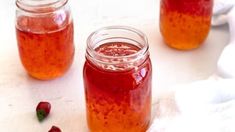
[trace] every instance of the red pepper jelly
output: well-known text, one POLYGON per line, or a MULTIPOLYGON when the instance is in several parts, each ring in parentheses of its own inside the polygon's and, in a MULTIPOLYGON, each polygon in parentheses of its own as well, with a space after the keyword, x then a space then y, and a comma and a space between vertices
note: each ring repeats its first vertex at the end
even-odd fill
POLYGON ((207 37, 210 30, 213 5, 213 0, 161 0, 160 9, 161 7, 160 14, 160 30, 166 44, 173 48, 181 50, 189 50, 194 49, 199 47, 207 37))
POLYGON ((138 30, 126 27, 108 27, 99 30, 90 35, 87 42, 88 43, 86 56, 86 60, 83 71, 86 100, 87 120, 90 132, 145 132, 149 124, 151 113, 151 87, 152 71, 151 62, 149 57, 148 44, 145 35, 138 30))
POLYGON ((44 80, 51 79, 61 76, 68 70, 71 65, 73 61, 74 51, 74 40, 73 36, 74 32, 72 19, 70 11, 66 0, 42 0, 38 1, 28 0, 18 0, 16 3, 17 7, 16 32, 17 39, 19 52, 22 64, 26 70, 31 76, 35 78, 44 80))

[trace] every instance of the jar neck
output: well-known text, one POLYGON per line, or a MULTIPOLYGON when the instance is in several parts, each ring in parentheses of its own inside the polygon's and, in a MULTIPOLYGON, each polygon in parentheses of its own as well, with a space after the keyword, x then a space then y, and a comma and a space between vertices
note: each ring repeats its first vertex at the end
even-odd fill
POLYGON ((48 13, 53 12, 64 6, 65 6, 68 1, 69 0, 16 0, 16 6, 20 9, 27 12, 34 13, 48 13))
POLYGON ((137 30, 133 28, 120 26, 114 26, 110 27, 106 27, 98 30, 92 33, 88 38, 87 42, 86 59, 88 60, 97 66, 98 66, 105 69, 112 70, 125 70, 133 68, 140 65, 141 64, 147 59, 149 55, 149 51, 148 50, 149 48, 147 38, 142 32, 137 30), (113 56, 107 55, 101 53, 96 50, 99 46, 107 44, 112 44, 116 42, 117 43, 122 43, 129 44, 131 45, 140 48, 135 53, 126 55, 117 55, 113 56))

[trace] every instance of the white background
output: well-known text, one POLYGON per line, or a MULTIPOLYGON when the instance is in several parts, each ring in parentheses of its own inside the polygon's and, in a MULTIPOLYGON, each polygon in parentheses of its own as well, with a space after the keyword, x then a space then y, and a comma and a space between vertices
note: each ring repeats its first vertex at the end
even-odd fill
POLYGON ((74 19, 75 29, 75 37, 76 51, 74 63, 69 71, 64 77, 50 81, 40 81, 30 78, 26 73, 21 65, 16 44, 14 23, 15 23, 15 0, 0 0, 0 90, 0 132, 47 132, 52 125, 57 125, 65 132, 86 132, 87 130, 85 113, 84 96, 82 77, 82 69, 84 61, 85 49, 87 36, 93 31, 101 27, 111 25, 122 25, 131 26, 139 29, 145 33, 149 39, 150 51, 153 67, 153 104, 159 95, 172 89, 168 87, 178 84, 192 82, 196 80, 206 79, 215 72, 217 60, 223 48, 229 39, 228 28, 226 25, 218 28, 212 28, 208 38, 202 47, 198 49, 184 52, 175 50, 168 47, 163 43, 159 30, 158 22, 159 12, 159 0, 71 0, 70 3, 74 19), (43 100, 51 102, 52 106, 52 111, 48 119, 41 123, 38 122, 35 114, 35 108, 38 102, 43 100))

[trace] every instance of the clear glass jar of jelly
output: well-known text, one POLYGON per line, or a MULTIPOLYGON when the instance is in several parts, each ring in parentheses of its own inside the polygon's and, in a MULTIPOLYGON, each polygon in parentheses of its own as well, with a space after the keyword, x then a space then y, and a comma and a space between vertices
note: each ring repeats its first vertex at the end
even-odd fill
POLYGON ((203 42, 207 37, 211 26, 211 21, 213 5, 213 0, 161 0, 160 9, 160 30, 166 44, 171 47, 176 49, 183 50, 188 50, 198 48, 203 42))
POLYGON ((151 90, 152 68, 148 49, 149 49, 146 36, 138 30, 128 27, 112 26, 114 27, 106 27, 96 31, 90 35, 87 41, 86 60, 83 72, 86 101, 87 121, 90 132, 145 132, 150 121, 151 111, 151 90))
POLYGON ((18 45, 19 52, 22 63, 28 74, 37 79, 46 80, 51 79, 62 76, 69 68, 72 64, 75 50, 74 45, 74 33, 73 22, 70 10, 68 4, 68 0, 17 0, 16 3, 17 8, 16 13, 16 33, 18 45))

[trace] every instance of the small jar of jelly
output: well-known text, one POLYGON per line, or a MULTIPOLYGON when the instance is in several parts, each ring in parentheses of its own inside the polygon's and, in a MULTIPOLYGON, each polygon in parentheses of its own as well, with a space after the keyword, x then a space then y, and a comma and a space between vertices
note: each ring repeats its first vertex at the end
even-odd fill
POLYGON ((16 13, 16 33, 18 45, 19 52, 22 63, 28 74, 35 78, 42 80, 54 79, 54 78, 62 76, 69 68, 72 64, 75 50, 74 45, 74 34, 73 23, 71 13, 68 5, 68 1, 66 0, 17 0, 16 3, 17 8, 16 13))
POLYGON ((203 42, 207 37, 210 29, 211 23, 212 12, 213 4, 213 0, 161 0, 160 8, 160 30, 166 44, 176 49, 183 50, 188 50, 198 48, 203 42))
POLYGON ((86 101, 87 121, 90 132, 145 132, 150 121, 151 109, 151 90, 152 68, 148 48, 149 50, 147 39, 144 34, 137 30, 127 27, 114 26, 100 29, 90 35, 87 41, 86 60, 83 71, 84 82, 86 101))

